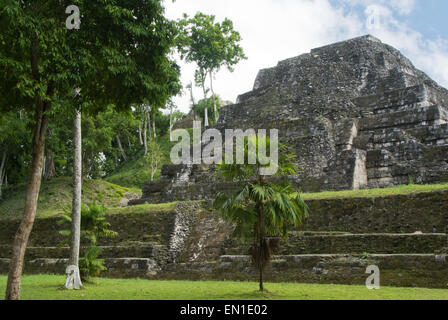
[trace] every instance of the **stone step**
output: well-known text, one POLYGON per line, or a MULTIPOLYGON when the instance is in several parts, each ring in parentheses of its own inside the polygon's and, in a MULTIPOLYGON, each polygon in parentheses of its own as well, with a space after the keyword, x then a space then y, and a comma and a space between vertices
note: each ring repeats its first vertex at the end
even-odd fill
MULTIPOLYGON (((142 245, 138 246, 101 246, 102 252, 98 258, 135 258, 133 257, 142 258, 152 258, 158 261, 162 261, 168 257, 168 249, 166 246, 158 245, 142 245)), ((66 247, 28 247, 26 253, 25 261, 32 261, 38 259, 67 259, 70 255, 70 248, 66 247)), ((12 248, 9 246, 0 246, 0 258, 8 258, 12 256, 12 248)), ((80 256, 82 257, 86 249, 85 247, 81 248, 80 256)))
MULTIPOLYGON (((430 253, 432 254, 444 247, 448 245, 448 235, 444 234, 386 234, 382 233, 374 234, 319 234, 311 233, 297 232, 291 234, 288 239, 281 244, 280 251, 282 255, 315 254, 398 254, 413 253, 417 254, 430 253)), ((249 246, 240 245, 234 241, 228 242, 222 253, 226 255, 234 255, 247 254, 249 250, 249 246)))
POLYGON ((440 104, 444 105, 448 102, 446 94, 439 89, 423 84, 414 86, 406 87, 368 96, 365 96, 353 99, 353 102, 364 110, 370 110, 375 114, 380 114, 414 109, 420 107, 425 107, 434 104, 440 104))
MULTIPOLYGON (((387 254, 353 255, 342 254, 324 255, 298 255, 276 256, 264 273, 266 281, 285 282, 346 284, 357 285, 365 285, 368 274, 366 274, 367 267, 373 265, 378 267, 380 271, 380 286, 418 287, 439 288, 447 289, 448 285, 448 259, 446 255, 423 254, 387 254)), ((216 265, 209 272, 216 278, 226 280, 248 280, 248 273, 251 280, 256 281, 257 273, 248 256, 222 256, 216 265)), ((184 266, 180 266, 183 270, 176 270, 182 277, 186 277, 188 268, 184 266)))
MULTIPOLYGON (((161 270, 160 263, 154 259, 150 258, 107 258, 104 262, 107 270, 102 272, 100 276, 116 278, 126 278, 151 277, 157 274, 161 270)), ((25 262, 24 271, 25 274, 64 274, 69 260, 67 259, 50 259, 37 259, 25 262)), ((10 260, 8 259, 0 258, 0 274, 7 274, 8 272, 10 260)))
POLYGON ((408 133, 417 139, 422 143, 426 145, 433 146, 448 145, 448 124, 443 124, 441 125, 437 125, 425 127, 419 127, 406 130, 407 134, 408 133))
POLYGON ((448 113, 445 108, 437 105, 432 105, 432 106, 403 111, 367 116, 359 120, 359 128, 361 132, 373 132, 376 130, 388 128, 400 128, 409 129, 416 126, 439 125, 446 123, 448 119, 448 113))

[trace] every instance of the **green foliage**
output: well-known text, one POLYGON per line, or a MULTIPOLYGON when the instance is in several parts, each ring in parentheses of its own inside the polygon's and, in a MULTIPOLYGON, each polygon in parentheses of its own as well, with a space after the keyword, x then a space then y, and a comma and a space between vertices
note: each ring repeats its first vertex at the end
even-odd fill
POLYGON ((192 19, 186 15, 179 22, 181 33, 178 38, 178 47, 183 57, 188 62, 196 62, 200 70, 211 71, 218 71, 224 64, 228 69, 232 71, 233 66, 246 57, 243 50, 239 44, 241 40, 240 32, 234 31, 233 22, 227 18, 222 22, 215 22, 215 15, 206 15, 202 13, 197 13, 192 19))
POLYGON ((67 29, 65 25, 66 16, 63 4, 58 0, 43 1, 39 0, 34 2, 6 1, 0 9, 0 78, 2 82, 0 89, 0 108, 15 109, 33 107, 35 95, 45 102, 52 102, 69 97, 74 87, 80 89, 83 108, 93 112, 101 111, 110 104, 121 110, 129 110, 131 102, 138 104, 147 101, 154 105, 164 105, 172 93, 172 79, 178 80, 179 70, 169 58, 177 32, 177 25, 165 18, 162 1, 156 0, 129 1, 121 0, 77 0, 72 3, 78 6, 83 17, 80 29, 75 31, 67 29), (39 52, 37 69, 30 70, 33 55, 30 51, 34 53, 39 52))
POLYGON ((1 163, 4 152, 6 155, 5 171, 9 185, 19 183, 24 181, 28 173, 28 170, 25 164, 31 160, 30 153, 31 138, 27 128, 30 124, 31 120, 25 112, 6 112, 1 114, 0 115, 0 161, 1 163))
POLYGON ((90 245, 87 249, 84 257, 80 258, 79 263, 79 267, 81 279, 84 282, 88 282, 91 277, 95 277, 99 276, 101 272, 108 269, 104 266, 104 259, 100 259, 99 257, 102 252, 102 249, 94 245, 90 245))
MULTIPOLYGON (((81 238, 88 240, 91 245, 96 245, 98 241, 98 238, 103 237, 110 238, 114 237, 118 234, 110 229, 111 226, 109 222, 107 222, 106 217, 107 208, 103 206, 94 203, 89 206, 82 204, 81 217, 81 238)), ((69 235, 70 233, 71 221, 72 223, 71 215, 67 214, 63 214, 61 217, 60 224, 69 228, 60 232, 63 235, 69 235)))

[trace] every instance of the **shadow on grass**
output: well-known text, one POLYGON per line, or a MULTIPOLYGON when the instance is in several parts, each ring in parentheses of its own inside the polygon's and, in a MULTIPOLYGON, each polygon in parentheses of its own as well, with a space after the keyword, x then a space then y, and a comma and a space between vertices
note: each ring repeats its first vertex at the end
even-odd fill
POLYGON ((287 296, 279 294, 280 293, 274 292, 269 292, 271 291, 265 289, 262 293, 258 290, 244 293, 236 294, 226 294, 226 297, 231 300, 238 300, 240 299, 245 300, 262 299, 266 300, 279 299, 286 298, 287 296))

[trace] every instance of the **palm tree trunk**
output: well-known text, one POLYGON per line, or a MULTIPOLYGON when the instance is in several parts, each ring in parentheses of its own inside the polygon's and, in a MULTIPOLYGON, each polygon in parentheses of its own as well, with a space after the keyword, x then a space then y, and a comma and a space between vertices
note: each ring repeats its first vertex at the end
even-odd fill
POLYGON ((259 280, 259 284, 260 292, 264 292, 263 279, 263 273, 266 261, 264 260, 266 259, 265 254, 264 248, 265 244, 265 218, 262 205, 260 204, 258 209, 259 213, 259 258, 260 256, 259 271, 260 275, 259 280))
POLYGON ((74 167, 73 176, 73 193, 72 216, 72 225, 71 232, 70 253, 69 266, 75 266, 77 270, 73 275, 68 275, 68 277, 76 277, 72 283, 66 283, 66 287, 70 288, 79 289, 82 284, 79 278, 79 256, 80 248, 81 226, 81 205, 82 183, 82 152, 81 115, 81 111, 76 110, 74 125, 74 159, 73 163, 74 167))

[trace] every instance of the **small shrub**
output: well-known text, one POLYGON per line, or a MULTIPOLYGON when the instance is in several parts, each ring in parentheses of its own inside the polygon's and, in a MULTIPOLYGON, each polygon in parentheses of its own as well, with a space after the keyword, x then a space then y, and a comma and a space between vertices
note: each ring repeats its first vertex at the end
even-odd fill
POLYGON ((108 269, 104 265, 104 259, 99 259, 100 254, 102 253, 102 249, 94 245, 90 245, 87 249, 85 254, 83 258, 80 258, 79 263, 79 268, 82 282, 88 282, 91 277, 99 276, 101 272, 108 269))

